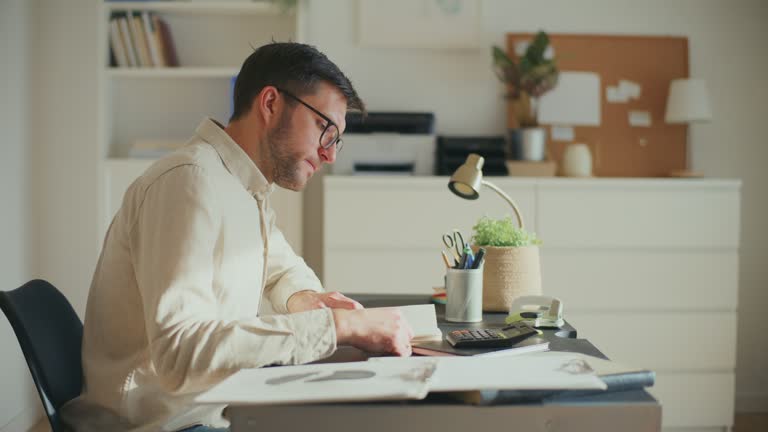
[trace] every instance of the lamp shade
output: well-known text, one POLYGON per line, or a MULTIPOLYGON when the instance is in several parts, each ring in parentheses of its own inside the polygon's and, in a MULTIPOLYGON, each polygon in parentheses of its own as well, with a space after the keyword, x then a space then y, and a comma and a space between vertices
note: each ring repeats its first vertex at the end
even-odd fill
POLYGON ((466 199, 477 199, 479 196, 479 191, 482 184, 482 168, 484 164, 484 158, 474 153, 469 155, 464 163, 454 172, 449 181, 449 189, 455 194, 466 199))
POLYGON ((665 119, 667 123, 683 123, 704 121, 708 121, 712 118, 710 103, 709 94, 705 81, 701 79, 676 79, 671 82, 667 102, 665 119))
POLYGON ((513 200, 497 186, 490 182, 483 180, 482 169, 484 162, 484 157, 473 153, 468 156, 466 160, 454 173, 451 177, 448 184, 449 189, 455 194, 461 198, 475 200, 479 198, 480 188, 484 185, 496 192, 500 196, 511 206, 518 220, 521 229, 524 228, 524 223, 519 209, 513 200))

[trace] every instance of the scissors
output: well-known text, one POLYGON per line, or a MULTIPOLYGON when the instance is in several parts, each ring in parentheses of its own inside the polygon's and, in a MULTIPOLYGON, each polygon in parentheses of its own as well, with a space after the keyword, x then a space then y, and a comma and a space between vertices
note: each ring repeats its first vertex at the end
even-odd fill
POLYGON ((447 233, 442 236, 442 240, 446 247, 450 249, 455 249, 454 255, 457 261, 459 261, 462 254, 465 246, 464 239, 462 235, 458 230, 454 230, 453 234, 447 233))

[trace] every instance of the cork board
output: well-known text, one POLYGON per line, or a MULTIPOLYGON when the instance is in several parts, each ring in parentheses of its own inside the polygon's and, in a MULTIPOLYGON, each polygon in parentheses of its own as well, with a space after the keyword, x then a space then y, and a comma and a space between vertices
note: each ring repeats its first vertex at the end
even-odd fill
MULTIPOLYGON (((601 121, 599 126, 573 126, 574 139, 570 141, 553 141, 550 127, 546 124, 548 157, 560 163, 563 151, 570 142, 582 142, 589 146, 593 156, 593 171, 595 176, 628 177, 665 177, 670 171, 687 169, 687 124, 667 124, 664 120, 666 101, 671 80, 688 77, 689 73, 687 37, 624 36, 573 34, 549 34, 560 71, 594 72, 600 76, 600 94, 601 121), (640 96, 622 103, 612 103, 607 100, 607 87, 617 86, 620 80, 629 80, 642 86, 640 96), (646 111, 650 113, 650 126, 631 126, 629 120, 630 111, 646 111)), ((533 34, 507 33, 507 53, 513 56, 515 43, 532 39, 533 34)), ((517 127, 512 109, 508 105, 508 128, 517 127)))

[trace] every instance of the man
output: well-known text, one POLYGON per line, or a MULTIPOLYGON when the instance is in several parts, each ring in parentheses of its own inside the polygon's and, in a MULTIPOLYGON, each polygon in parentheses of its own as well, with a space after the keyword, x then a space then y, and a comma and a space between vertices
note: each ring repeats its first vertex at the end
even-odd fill
POLYGON ((292 43, 273 43, 258 49, 245 60, 235 85, 233 115, 226 128, 210 119, 204 120, 187 146, 155 163, 130 186, 106 236, 89 295, 85 319, 83 347, 84 394, 63 408, 64 418, 78 431, 144 431, 207 430, 228 425, 221 415, 224 407, 194 406, 192 398, 242 368, 304 363, 330 356, 338 345, 351 345, 371 352, 410 356, 411 329, 397 309, 369 310, 339 293, 323 293, 320 282, 303 260, 295 255, 275 225, 269 197, 274 185, 299 191, 324 163, 333 163, 341 146, 347 108, 365 110, 350 81, 327 57, 311 46, 292 43), (256 314, 266 302, 277 314, 266 316, 256 314))

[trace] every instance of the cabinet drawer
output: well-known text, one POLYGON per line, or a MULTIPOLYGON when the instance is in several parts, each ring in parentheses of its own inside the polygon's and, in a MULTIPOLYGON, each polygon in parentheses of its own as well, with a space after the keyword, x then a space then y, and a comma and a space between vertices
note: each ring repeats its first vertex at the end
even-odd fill
POLYGON ((647 390, 662 404, 662 425, 664 429, 688 427, 697 431, 714 426, 729 427, 733 424, 734 408, 735 378, 733 373, 658 373, 655 386, 647 390))
POLYGON ((738 182, 719 181, 707 186, 693 181, 679 180, 675 181, 661 180, 634 181, 630 180, 588 181, 580 182, 543 182, 539 187, 539 198, 537 210, 538 226, 541 236, 548 247, 615 247, 632 246, 639 247, 700 248, 737 248, 739 239, 739 205, 738 182))
POLYGON ((669 313, 586 313, 570 311, 565 302, 565 317, 579 332, 597 346, 607 356, 613 360, 633 366, 647 368, 657 371, 731 371, 735 370, 736 338, 736 314, 732 312, 693 313, 689 312, 669 313))
POLYGON ((737 310, 738 256, 737 251, 717 251, 705 250, 687 253, 671 250, 639 250, 561 249, 545 247, 541 248, 543 289, 546 294, 561 298, 570 310, 582 309, 591 311, 610 310, 658 311, 687 309, 708 310, 737 310))
MULTIPOLYGON (((511 207, 491 190, 484 190, 479 199, 474 201, 461 199, 450 192, 447 187, 448 178, 386 178, 346 177, 326 176, 324 180, 324 229, 326 250, 337 248, 431 248, 433 255, 439 259, 442 245, 441 235, 454 228, 460 229, 465 237, 465 241, 470 242, 471 228, 481 215, 487 214, 492 217, 500 217, 513 214, 511 207)), ((524 215, 533 213, 535 188, 532 183, 523 183, 505 188, 506 192, 514 196, 524 215)), ((529 228, 535 230, 534 219, 532 215, 527 222, 529 228)))

